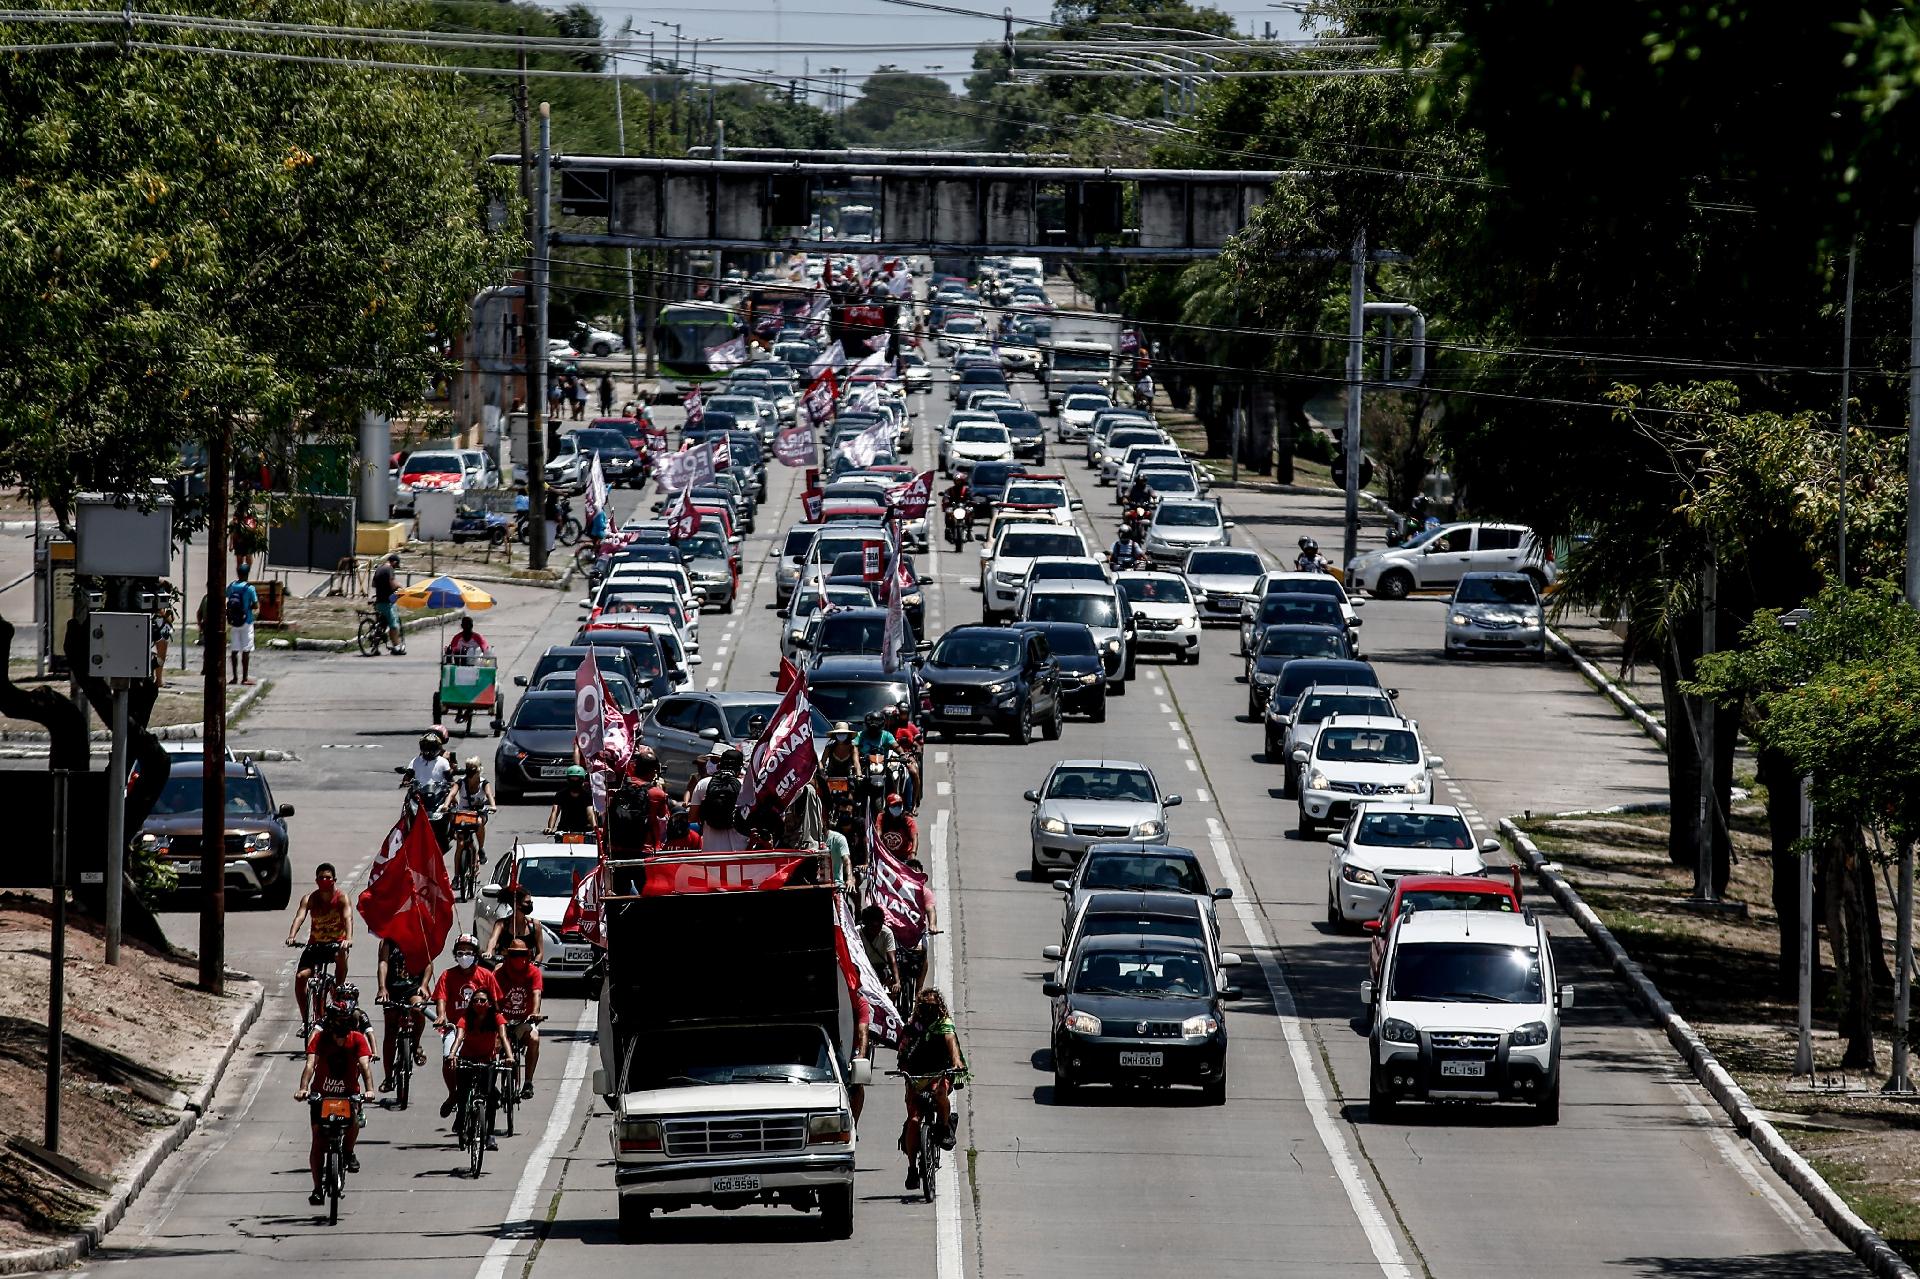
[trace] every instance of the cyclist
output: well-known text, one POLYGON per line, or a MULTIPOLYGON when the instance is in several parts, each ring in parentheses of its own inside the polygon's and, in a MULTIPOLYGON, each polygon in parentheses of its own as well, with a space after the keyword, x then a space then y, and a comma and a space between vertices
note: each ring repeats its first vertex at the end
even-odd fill
POLYGON ((543 980, 540 969, 527 942, 516 939, 507 946, 505 963, 494 973, 501 992, 500 1009, 507 1019, 507 1032, 512 1048, 518 1052, 523 1062, 520 1100, 530 1099, 534 1094, 533 1079, 539 1057, 539 1038, 537 1023, 545 1019, 542 1012, 543 980))
POLYGON ((947 1076, 945 1071, 964 1072, 965 1062, 957 1041, 957 1031, 941 992, 930 987, 921 991, 903 1033, 898 1068, 906 1075, 905 1086, 907 1115, 901 1145, 908 1158, 907 1189, 916 1189, 919 1184, 916 1156, 918 1144, 918 1095, 924 1091, 930 1095, 938 1115, 938 1136, 943 1148, 952 1149, 955 1143, 951 1114, 951 1090, 962 1075, 947 1076))
POLYGON ((583 766, 576 764, 568 767, 563 785, 557 792, 548 820, 548 830, 554 833, 573 833, 592 834, 596 828, 596 817, 587 772, 583 766))
POLYGON ((493 973, 478 966, 479 946, 472 934, 462 934, 453 945, 454 966, 440 973, 433 997, 437 1008, 436 1028, 443 1036, 443 1079, 447 1087, 448 1096, 441 1109, 441 1117, 452 1115, 458 1099, 454 1048, 459 1020, 466 1012, 476 992, 484 992, 497 1008, 499 989, 493 973))
POLYGON ((480 819, 474 828, 474 841, 478 862, 484 866, 487 816, 497 808, 490 784, 484 777, 481 758, 474 756, 465 760, 461 776, 452 786, 444 806, 444 812, 448 815, 456 813, 473 813, 480 819))
POLYGON ((469 616, 462 616, 457 634, 448 643, 446 651, 448 658, 458 661, 465 661, 477 656, 491 653, 490 645, 475 630, 473 618, 469 616))
MULTIPOLYGON (((321 1188, 322 1166, 326 1149, 320 1114, 322 1097, 356 1097, 370 1090, 372 1049, 365 1035, 355 1028, 353 1016, 343 1004, 328 1008, 321 1027, 307 1040, 305 1064, 294 1100, 309 1100, 311 1137, 309 1163, 314 1185, 308 1201, 315 1206, 325 1202, 321 1188)), ((360 1167, 355 1151, 360 1118, 356 1113, 356 1120, 345 1129, 343 1166, 347 1173, 359 1173, 360 1167)))
MULTIPOLYGON (((449 1062, 472 1063, 512 1062, 514 1058, 506 1031, 505 1021, 493 989, 477 989, 455 1027, 449 1049, 449 1062)), ((493 1122, 499 1099, 494 1091, 491 1072, 479 1076, 486 1093, 485 1148, 490 1151, 498 1148, 492 1133, 493 1122)), ((451 1114, 460 1099, 455 1096, 443 1108, 443 1115, 451 1114)))
POLYGON ((384 1009, 384 1029, 381 1046, 382 1080, 378 1090, 383 1093, 393 1090, 392 1075, 398 1045, 410 1036, 413 1042, 414 1065, 424 1066, 426 1059, 419 1037, 424 1025, 423 1007, 431 975, 431 964, 418 974, 412 971, 404 950, 392 940, 382 940, 378 954, 376 985, 379 999, 389 1004, 410 1004, 412 1012, 390 1007, 384 1009))
POLYGON ((886 806, 878 817, 877 830, 880 843, 893 856, 903 861, 916 858, 918 851, 918 832, 916 820, 907 812, 901 795, 894 793, 886 796, 886 806))
POLYGON ((534 915, 534 898, 524 886, 518 886, 512 894, 509 913, 496 920, 485 948, 486 959, 495 962, 502 961, 515 942, 526 944, 536 964, 544 961, 544 929, 534 915))
POLYGON ((321 863, 316 869, 315 888, 300 898, 286 940, 288 946, 300 945, 297 936, 303 923, 308 924, 309 932, 298 962, 294 986, 294 995, 304 1038, 314 1029, 307 1016, 309 982, 317 968, 332 959, 336 982, 345 982, 348 968, 348 953, 352 943, 352 918, 346 894, 336 888, 337 873, 332 863, 321 863))
POLYGON ((371 577, 371 603, 386 632, 385 638, 393 655, 404 655, 405 651, 396 602, 398 573, 400 566, 400 557, 397 552, 388 554, 383 563, 375 569, 371 577))

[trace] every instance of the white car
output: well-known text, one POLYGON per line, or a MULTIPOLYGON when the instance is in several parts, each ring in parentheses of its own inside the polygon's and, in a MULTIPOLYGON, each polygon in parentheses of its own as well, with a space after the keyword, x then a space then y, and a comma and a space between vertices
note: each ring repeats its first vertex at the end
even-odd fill
POLYGON ((903 378, 907 392, 927 392, 931 389, 933 374, 924 357, 917 352, 905 352, 902 358, 904 365, 903 378))
POLYGON ((1117 457, 1110 453, 1102 470, 1109 462, 1113 469, 1112 481, 1115 489, 1115 504, 1123 504, 1126 493, 1131 484, 1136 469, 1148 460, 1180 462, 1185 460, 1185 454, 1173 444, 1144 443, 1132 445, 1117 457))
POLYGON ((1362 982, 1361 999, 1375 1010, 1370 1041, 1369 1119, 1376 1123, 1392 1120, 1401 1101, 1529 1102, 1543 1124, 1556 1124, 1560 1113, 1561 1014, 1574 1003, 1573 987, 1557 985, 1557 968, 1546 926, 1535 915, 1473 910, 1416 911, 1398 922, 1385 952, 1379 982, 1362 982))
POLYGON ((985 350, 988 342, 985 322, 976 315, 957 315, 948 319, 940 330, 936 340, 936 348, 940 354, 950 356, 964 351, 985 350))
POLYGON ((1400 599, 1415 590, 1452 590, 1468 572, 1523 572, 1533 579, 1538 592, 1555 582, 1557 574, 1551 547, 1525 526, 1507 524, 1463 523, 1443 525, 1421 532, 1398 546, 1372 550, 1356 556, 1345 575, 1354 592, 1364 591, 1387 599, 1400 599))
POLYGON ((1010 478, 999 505, 1004 509, 1023 510, 1034 519, 1047 519, 1063 525, 1072 525, 1074 513, 1084 508, 1081 501, 1070 496, 1062 480, 1036 479, 1022 474, 1010 478))
POLYGON ((604 583, 585 622, 590 625, 611 626, 664 622, 680 633, 684 649, 690 657, 699 657, 701 641, 699 608, 687 608, 671 584, 657 578, 612 581, 604 583))
MULTIPOLYGON (((1340 581, 1329 574, 1288 570, 1276 570, 1264 573, 1254 585, 1249 602, 1256 606, 1269 595, 1278 593, 1321 595, 1336 599, 1345 623, 1351 633, 1362 624, 1357 611, 1365 602, 1349 596, 1340 581)), ((1251 641, 1252 622, 1243 620, 1242 653, 1251 641)), ((1247 610, 1243 610, 1243 618, 1248 616, 1247 610)))
POLYGON ((1499 841, 1487 838, 1476 847, 1471 826, 1458 808, 1448 805, 1372 802, 1357 804, 1345 827, 1328 835, 1331 854, 1328 868, 1326 918, 1336 930, 1380 917, 1399 879, 1409 875, 1478 875, 1484 870, 1483 853, 1498 853, 1499 841))
POLYGON ((1015 608, 1016 616, 1026 614, 1028 597, 1037 589, 1042 589, 1050 584, 1068 581, 1083 581, 1111 584, 1112 578, 1106 565, 1099 560, 1089 556, 1040 556, 1031 561, 1020 599, 1015 608))
POLYGON ((458 498, 469 488, 467 462, 462 452, 450 449, 416 451, 405 460, 399 474, 392 506, 395 514, 412 514, 415 508, 415 495, 420 492, 453 492, 458 498))
POLYGON ((544 956, 541 966, 542 981, 584 978, 593 961, 593 948, 577 930, 563 934, 562 925, 577 883, 594 872, 598 864, 597 846, 589 843, 517 843, 497 858, 491 873, 474 900, 472 932, 484 948, 496 922, 511 913, 509 885, 516 883, 533 898, 533 917, 541 925, 544 956))
POLYGON ((1180 664, 1197 664, 1200 659, 1200 621, 1193 595, 1184 577, 1170 572, 1130 571, 1117 573, 1114 580, 1126 597, 1136 620, 1133 643, 1137 653, 1170 652, 1180 664))
POLYGON ((948 468, 956 474, 967 475, 977 463, 988 461, 1014 462, 1014 447, 1010 431, 997 421, 993 423, 979 422, 965 422, 955 427, 946 454, 948 468))
POLYGON ((1144 423, 1122 420, 1111 427, 1103 437, 1096 432, 1088 441, 1089 465, 1099 471, 1099 482, 1104 485, 1111 483, 1117 466, 1117 458, 1130 445, 1145 443, 1171 445, 1172 441, 1161 428, 1144 423))
POLYGON ((1066 397, 1057 418, 1056 429, 1056 439, 1061 442, 1079 441, 1085 438, 1091 426, 1095 414, 1102 409, 1113 407, 1108 396, 1082 393, 1066 397))
POLYGON ((962 409, 954 411, 940 428, 936 444, 936 462, 942 473, 950 471, 950 450, 954 436, 960 426, 969 423, 989 425, 1001 425, 997 416, 988 410, 972 411, 962 409))
POLYGON ((1011 616, 1020 603, 1029 567, 1037 556, 1089 557, 1089 549, 1079 531, 1050 522, 1035 521, 1004 524, 995 531, 993 543, 980 549, 983 618, 990 622, 1011 616))
POLYGON ((627 581, 663 581, 671 585, 685 607, 696 612, 704 602, 704 589, 692 580, 684 566, 660 561, 640 561, 614 565, 602 584, 627 581))
POLYGON ((1296 748, 1292 761, 1299 766, 1299 830, 1303 836, 1312 836, 1317 826, 1346 820, 1355 804, 1374 797, 1431 804, 1434 788, 1433 770, 1443 765, 1442 757, 1427 754, 1416 723, 1398 717, 1334 715, 1324 719, 1311 747, 1296 748))
POLYGON ((1157 564, 1183 566, 1191 553, 1198 550, 1230 545, 1235 521, 1224 518, 1217 502, 1202 500, 1166 500, 1156 506, 1144 538, 1144 549, 1149 559, 1157 564))
POLYGON ((1025 408, 1018 399, 1004 390, 995 388, 970 391, 965 397, 962 407, 966 410, 991 412, 998 408, 1025 408))
POLYGON ((1258 553, 1252 550, 1228 547, 1196 551, 1190 554, 1185 565, 1185 574, 1196 597, 1196 603, 1203 622, 1238 623, 1242 620, 1244 605, 1257 597, 1253 592, 1266 568, 1258 553))
POLYGON ((570 338, 570 345, 577 351, 598 356, 606 356, 625 350, 625 342, 621 334, 612 331, 591 326, 584 326, 570 338))
POLYGON ((1298 766, 1293 761, 1294 751, 1310 746, 1322 722, 1332 715, 1366 715, 1399 718, 1393 692, 1368 685, 1317 683, 1303 688, 1287 710, 1282 711, 1277 704, 1262 714, 1267 758, 1284 762, 1284 772, 1280 798, 1294 798, 1298 766))

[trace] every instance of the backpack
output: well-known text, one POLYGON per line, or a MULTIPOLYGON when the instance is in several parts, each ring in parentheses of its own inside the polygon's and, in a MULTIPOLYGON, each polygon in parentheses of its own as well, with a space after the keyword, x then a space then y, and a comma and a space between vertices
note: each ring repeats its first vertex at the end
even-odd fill
POLYGON ((700 808, 700 819, 704 829, 729 830, 734 828, 741 787, 738 775, 722 772, 710 777, 700 808))
POLYGON ((631 777, 622 780, 621 785, 608 800, 606 824, 608 842, 615 855, 651 852, 657 843, 648 789, 631 777))
POLYGON ((248 612, 245 595, 245 586, 230 587, 226 597, 226 619, 229 626, 240 627, 248 624, 248 612))

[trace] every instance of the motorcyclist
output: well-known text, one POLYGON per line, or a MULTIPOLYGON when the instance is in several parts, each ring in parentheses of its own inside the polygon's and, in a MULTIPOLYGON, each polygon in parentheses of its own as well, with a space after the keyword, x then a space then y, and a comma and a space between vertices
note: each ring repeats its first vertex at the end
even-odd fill
POLYGON ((854 746, 857 754, 864 757, 876 754, 886 755, 897 750, 898 744, 894 734, 887 730, 884 711, 874 710, 866 713, 862 730, 855 739, 854 746))
POLYGON ((1134 538, 1131 531, 1123 528, 1119 537, 1109 551, 1110 566, 1116 571, 1125 571, 1136 567, 1144 553, 1143 548, 1134 538))
POLYGON ((1134 387, 1134 399, 1135 407, 1150 408, 1153 403, 1155 392, 1155 385, 1150 370, 1142 372, 1134 387))
POLYGON ((972 540, 974 515, 969 487, 964 477, 956 473, 952 478, 952 482, 942 495, 941 500, 953 544, 957 547, 960 542, 972 540))
POLYGON ((1317 542, 1312 537, 1302 537, 1299 541, 1300 554, 1295 558, 1295 571, 1303 572, 1326 573, 1330 568, 1330 562, 1320 554, 1317 542))
POLYGON ((1136 473, 1128 489, 1124 503, 1127 507, 1144 509, 1153 503, 1154 493, 1142 475, 1136 473))
POLYGON ((445 751, 445 740, 437 731, 429 730, 418 739, 418 753, 409 766, 409 778, 422 811, 427 814, 443 848, 449 845, 450 820, 445 804, 454 780, 453 766, 445 751))

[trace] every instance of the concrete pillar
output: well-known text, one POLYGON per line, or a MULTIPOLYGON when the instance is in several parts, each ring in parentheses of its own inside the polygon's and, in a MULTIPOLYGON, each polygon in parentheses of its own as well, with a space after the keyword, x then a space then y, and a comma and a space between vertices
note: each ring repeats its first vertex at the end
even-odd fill
POLYGON ((390 420, 383 414, 368 411, 361 414, 358 427, 358 458, 356 494, 359 520, 363 522, 383 522, 389 519, 391 494, 388 473, 391 448, 390 420))

